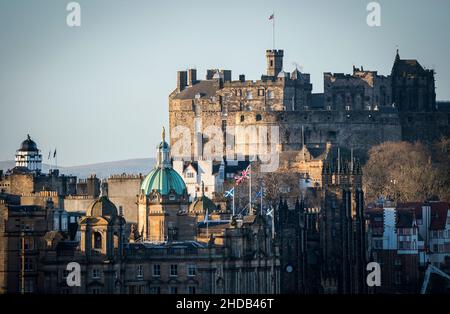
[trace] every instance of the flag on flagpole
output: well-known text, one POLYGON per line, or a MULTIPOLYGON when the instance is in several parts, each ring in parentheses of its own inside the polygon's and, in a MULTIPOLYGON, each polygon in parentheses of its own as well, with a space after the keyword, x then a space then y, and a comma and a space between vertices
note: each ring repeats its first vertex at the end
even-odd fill
POLYGON ((226 191, 224 196, 227 197, 234 197, 234 187, 228 191, 226 191))
POLYGON ((50 159, 51 155, 51 151, 49 151, 48 155, 48 159, 50 159))
POLYGON ((269 16, 269 20, 273 20, 274 18, 274 13, 269 16))
POLYGON ((250 164, 243 172, 242 170, 241 176, 237 176, 235 179, 236 183, 236 185, 238 185, 244 181, 245 179, 249 178, 250 172, 250 164))
POLYGON ((53 155, 53 158, 55 158, 57 153, 56 149, 56 147, 53 155))

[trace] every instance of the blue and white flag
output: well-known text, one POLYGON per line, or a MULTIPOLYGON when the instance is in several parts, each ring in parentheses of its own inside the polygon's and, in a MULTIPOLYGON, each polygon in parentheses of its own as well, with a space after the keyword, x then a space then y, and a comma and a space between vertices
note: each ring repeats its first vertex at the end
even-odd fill
POLYGON ((224 196, 227 197, 234 197, 234 187, 228 191, 225 192, 224 196))

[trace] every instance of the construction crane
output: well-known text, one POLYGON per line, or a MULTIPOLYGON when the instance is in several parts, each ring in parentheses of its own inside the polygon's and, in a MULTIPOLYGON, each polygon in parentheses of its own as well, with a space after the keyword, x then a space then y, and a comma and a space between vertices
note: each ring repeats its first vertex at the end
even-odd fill
POLYGON ((433 273, 441 276, 445 278, 450 281, 450 275, 449 275, 442 271, 438 268, 430 264, 429 264, 425 273, 423 284, 421 290, 421 294, 426 294, 431 274, 433 273))

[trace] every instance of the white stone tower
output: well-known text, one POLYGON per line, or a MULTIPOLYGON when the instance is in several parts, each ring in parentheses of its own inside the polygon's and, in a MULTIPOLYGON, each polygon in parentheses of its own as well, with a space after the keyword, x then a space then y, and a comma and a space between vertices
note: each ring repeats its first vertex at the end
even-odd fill
POLYGON ((27 135, 27 139, 23 141, 20 147, 17 151, 15 157, 15 163, 16 167, 26 167, 29 171, 40 172, 42 169, 42 156, 35 142, 31 140, 30 135, 27 135))

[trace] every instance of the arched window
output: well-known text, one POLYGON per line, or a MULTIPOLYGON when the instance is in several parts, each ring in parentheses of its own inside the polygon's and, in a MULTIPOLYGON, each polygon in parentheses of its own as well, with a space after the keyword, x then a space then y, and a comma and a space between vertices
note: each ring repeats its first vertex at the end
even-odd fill
POLYGON ((241 115, 240 118, 240 122, 244 122, 245 118, 244 115, 241 115))
POLYGON ((261 121, 262 118, 260 114, 257 114, 256 117, 256 121, 261 121))
POLYGON ((114 232, 114 237, 113 235, 114 243, 114 249, 118 249, 119 245, 119 236, 117 232, 114 232))
POLYGON ((102 237, 101 233, 97 232, 95 232, 94 235, 94 249, 101 249, 102 247, 102 237))

